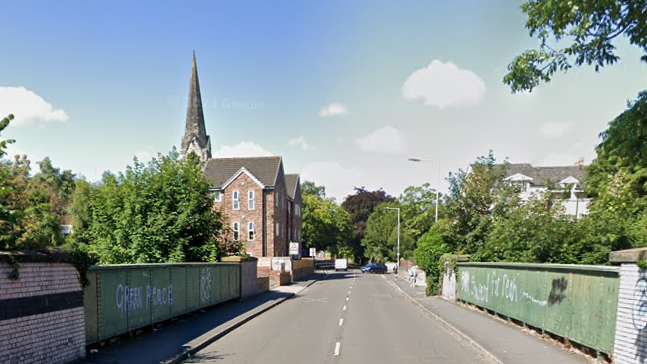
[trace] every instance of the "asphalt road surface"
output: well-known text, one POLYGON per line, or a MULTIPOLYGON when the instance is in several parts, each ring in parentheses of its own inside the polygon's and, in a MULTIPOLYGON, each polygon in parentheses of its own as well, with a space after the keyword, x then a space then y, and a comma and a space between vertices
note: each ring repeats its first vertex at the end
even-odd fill
POLYGON ((270 363, 292 364, 311 363, 351 363, 355 364, 376 363, 384 364, 397 363, 409 364, 420 363, 488 363, 487 359, 469 344, 441 326, 402 296, 399 290, 388 283, 385 279, 393 279, 393 275, 363 274, 358 271, 328 273, 326 279, 317 282, 298 295, 237 329, 185 361, 184 363, 237 363, 241 364, 270 363))

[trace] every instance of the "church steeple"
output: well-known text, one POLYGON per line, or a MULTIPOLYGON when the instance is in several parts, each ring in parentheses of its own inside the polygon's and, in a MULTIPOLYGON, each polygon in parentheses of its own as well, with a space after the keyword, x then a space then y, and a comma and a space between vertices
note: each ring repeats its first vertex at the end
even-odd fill
POLYGON ((206 133, 198 76, 195 53, 193 53, 192 69, 189 94, 186 120, 185 133, 182 140, 180 153, 184 158, 191 152, 196 153, 205 163, 211 156, 211 147, 210 138, 206 133))

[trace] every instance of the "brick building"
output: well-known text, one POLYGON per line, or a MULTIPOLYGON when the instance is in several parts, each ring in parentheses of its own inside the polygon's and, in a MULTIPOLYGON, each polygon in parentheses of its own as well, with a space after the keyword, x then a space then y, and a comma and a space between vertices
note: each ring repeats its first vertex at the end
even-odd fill
POLYGON ((205 175, 212 184, 214 207, 223 211, 232 230, 233 238, 244 242, 247 253, 257 257, 287 256, 289 251, 289 242, 301 242, 301 195, 299 174, 285 174, 281 156, 237 158, 211 158, 211 139, 206 133, 195 55, 193 59, 185 133, 182 140, 180 153, 184 156, 192 152, 198 155, 205 164, 205 175))

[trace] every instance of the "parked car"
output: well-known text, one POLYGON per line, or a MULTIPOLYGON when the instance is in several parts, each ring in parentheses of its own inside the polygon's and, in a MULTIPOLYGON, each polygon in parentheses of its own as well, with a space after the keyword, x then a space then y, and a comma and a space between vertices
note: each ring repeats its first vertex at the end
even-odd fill
POLYGON ((386 273, 387 271, 387 266, 381 263, 370 263, 360 268, 363 274, 364 273, 386 273))
POLYGON ((334 264, 335 270, 335 271, 342 270, 347 271, 347 259, 336 259, 334 264))

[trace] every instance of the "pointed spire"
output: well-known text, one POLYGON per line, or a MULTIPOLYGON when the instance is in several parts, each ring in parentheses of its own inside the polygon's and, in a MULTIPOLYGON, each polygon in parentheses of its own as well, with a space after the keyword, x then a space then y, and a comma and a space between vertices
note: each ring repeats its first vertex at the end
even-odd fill
POLYGON ((196 59, 194 50, 193 54, 191 76, 188 101, 185 134, 182 140, 181 149, 181 154, 185 156, 191 150, 195 152, 205 161, 211 157, 211 151, 210 138, 206 133, 198 75, 196 59))

